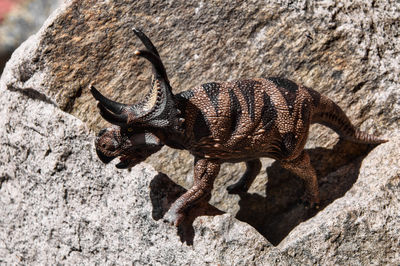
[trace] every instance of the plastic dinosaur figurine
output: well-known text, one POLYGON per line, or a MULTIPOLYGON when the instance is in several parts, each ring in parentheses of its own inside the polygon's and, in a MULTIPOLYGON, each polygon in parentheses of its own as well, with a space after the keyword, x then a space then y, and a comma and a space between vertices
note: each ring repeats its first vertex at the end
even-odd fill
POLYGON ((344 139, 355 142, 369 144, 378 144, 386 141, 355 129, 341 108, 328 98, 313 90, 283 78, 266 78, 246 79, 223 82, 211 82, 177 94, 173 94, 165 69, 158 52, 148 37, 141 31, 134 28, 134 32, 147 49, 134 52, 138 56, 143 57, 152 63, 153 75, 150 90, 143 102, 131 105, 115 102, 102 95, 94 86, 90 86, 91 93, 98 102, 98 107, 103 118, 115 126, 99 131, 95 145, 98 156, 105 164, 117 157, 121 158, 116 168, 127 168, 132 167, 159 150, 164 145, 177 149, 185 149, 195 156, 194 169, 194 184, 189 190, 174 202, 164 218, 178 226, 185 217, 185 211, 195 203, 210 196, 214 181, 218 174, 222 163, 227 162, 246 162, 247 170, 237 183, 228 187, 229 193, 239 193, 246 192, 261 169, 260 157, 268 157, 278 160, 282 166, 294 173, 305 181, 306 190, 305 198, 313 207, 319 204, 319 193, 316 173, 310 162, 309 155, 303 149, 307 139, 310 124, 319 123, 331 128, 344 139))

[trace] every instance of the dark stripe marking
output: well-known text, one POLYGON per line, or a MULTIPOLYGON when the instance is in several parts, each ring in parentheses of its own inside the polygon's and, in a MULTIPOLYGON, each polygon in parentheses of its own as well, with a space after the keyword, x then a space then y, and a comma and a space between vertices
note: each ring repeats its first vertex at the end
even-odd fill
POLYGON ((242 109, 239 101, 237 97, 232 89, 229 90, 230 104, 230 122, 231 120, 230 132, 233 133, 235 132, 240 121, 240 120, 242 113, 242 109))
POLYGON ((194 92, 192 90, 188 90, 177 94, 176 97, 181 98, 187 99, 187 100, 192 98, 194 96, 194 92))
POLYGON ((271 81, 278 87, 280 87, 288 90, 289 92, 296 93, 298 89, 298 85, 292 81, 284 78, 272 77, 271 77, 267 79, 271 81))
POLYGON ((296 143, 295 134, 292 132, 287 132, 289 133, 285 133, 282 137, 282 145, 281 152, 284 158, 285 157, 290 156, 294 149, 295 149, 296 143))
POLYGON ((306 86, 306 88, 308 92, 311 96, 313 100, 313 104, 314 106, 318 106, 320 101, 321 96, 320 93, 310 88, 307 88, 306 86))
POLYGON ((263 105, 261 113, 263 125, 263 128, 266 130, 270 130, 273 126, 277 117, 277 112, 269 96, 266 92, 264 92, 263 97, 263 105))
POLYGON ((206 119, 203 113, 199 111, 197 114, 194 124, 193 131, 194 136, 196 141, 198 142, 201 138, 206 137, 211 135, 211 130, 210 130, 208 121, 206 121, 206 119))
POLYGON ((255 118, 255 101, 254 88, 257 83, 256 81, 250 80, 240 80, 242 81, 238 81, 236 85, 237 85, 245 99, 247 106, 252 122, 254 122, 255 118))
POLYGON ((286 102, 288 106, 289 113, 292 114, 293 110, 294 110, 294 106, 296 99, 296 94, 298 89, 298 85, 295 83, 287 79, 281 78, 277 78, 273 77, 268 79, 273 82, 280 92, 285 99, 286 102))
MULTIPOLYGON (((301 108, 301 119, 302 119, 304 124, 307 125, 310 123, 311 117, 311 112, 310 108, 311 108, 309 101, 308 102, 307 100, 303 102, 301 108)), ((296 122, 297 124, 297 121, 296 122)))
POLYGON ((206 83, 201 85, 203 89, 206 93, 210 100, 214 108, 217 115, 218 117, 218 97, 220 90, 220 86, 218 83, 212 82, 210 83, 206 83))

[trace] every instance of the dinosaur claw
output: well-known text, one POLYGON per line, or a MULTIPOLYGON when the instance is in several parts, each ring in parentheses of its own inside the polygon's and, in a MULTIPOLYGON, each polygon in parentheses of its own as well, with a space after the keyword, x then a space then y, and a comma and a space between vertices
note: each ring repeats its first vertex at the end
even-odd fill
POLYGON ((176 211, 176 208, 172 207, 171 207, 169 211, 165 214, 163 220, 168 223, 177 227, 181 224, 185 217, 184 214, 181 213, 176 211))
POLYGON ((120 169, 124 169, 128 167, 127 163, 122 161, 115 165, 116 168, 120 169))
POLYGON ((320 208, 319 203, 319 199, 314 199, 309 195, 305 194, 304 197, 303 195, 299 201, 300 204, 304 205, 304 208, 307 209, 314 209, 318 210, 320 208))

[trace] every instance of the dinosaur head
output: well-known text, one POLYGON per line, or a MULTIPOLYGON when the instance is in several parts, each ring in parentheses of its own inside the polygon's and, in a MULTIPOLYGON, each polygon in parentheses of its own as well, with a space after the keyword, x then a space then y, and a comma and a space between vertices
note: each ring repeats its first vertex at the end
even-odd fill
POLYGON ((141 41, 147 49, 135 51, 135 55, 145 58, 152 64, 153 75, 150 90, 143 102, 131 105, 117 102, 107 98, 103 95, 92 85, 90 85, 90 90, 93 96, 98 102, 98 107, 102 117, 115 126, 100 131, 97 137, 95 145, 98 156, 104 163, 108 163, 116 157, 120 157, 120 162, 115 166, 118 168, 126 168, 131 167, 144 160, 152 154, 158 151, 163 145, 157 136, 151 132, 173 131, 178 129, 184 120, 179 118, 180 112, 176 107, 175 99, 171 89, 164 65, 157 50, 147 36, 139 30, 133 29, 134 33, 141 41))
POLYGON ((165 69, 158 52, 148 37, 142 32, 133 28, 134 33, 143 43, 146 49, 135 51, 135 55, 145 58, 152 64, 153 75, 151 83, 151 88, 144 101, 139 103, 130 105, 116 102, 107 98, 103 95, 92 85, 90 85, 90 90, 93 96, 98 102, 98 107, 103 118, 112 124, 124 127, 145 128, 152 128, 172 130, 178 129, 183 119, 178 117, 180 113, 176 106, 175 101, 165 69))
POLYGON ((124 128, 117 126, 113 126, 108 128, 103 129, 99 132, 95 142, 96 152, 101 161, 107 164, 117 157, 119 157, 120 161, 116 166, 118 168, 130 168, 143 161, 152 154, 160 150, 163 145, 157 136, 149 132, 138 132, 134 133, 128 128, 124 128))

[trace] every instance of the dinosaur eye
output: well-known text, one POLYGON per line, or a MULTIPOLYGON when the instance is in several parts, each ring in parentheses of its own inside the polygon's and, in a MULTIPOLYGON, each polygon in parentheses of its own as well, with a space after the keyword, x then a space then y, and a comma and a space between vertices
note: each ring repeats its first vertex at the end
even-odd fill
POLYGON ((133 132, 133 128, 130 127, 126 130, 129 132, 133 132))

